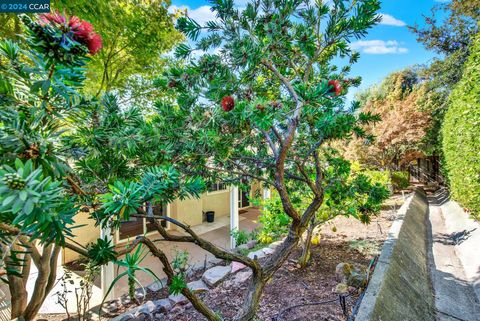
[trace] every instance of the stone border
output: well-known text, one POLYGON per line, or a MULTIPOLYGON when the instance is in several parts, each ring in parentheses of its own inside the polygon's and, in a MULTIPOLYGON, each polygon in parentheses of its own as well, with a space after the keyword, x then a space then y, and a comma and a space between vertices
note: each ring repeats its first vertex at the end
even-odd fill
MULTIPOLYGON (((233 282, 238 283, 246 282, 252 275, 252 271, 240 262, 232 262, 228 265, 223 265, 225 261, 215 258, 211 258, 206 264, 202 264, 204 272, 199 280, 192 281, 187 284, 191 291, 197 292, 206 292, 216 287, 232 275, 235 275, 233 282)), ((175 308, 180 309, 184 306, 192 305, 182 293, 177 295, 171 295, 167 298, 161 299, 154 301, 147 301, 143 304, 133 308, 111 319, 110 321, 131 321, 136 320, 142 315, 148 315, 155 320, 157 319, 156 314, 161 313, 167 313, 175 308)), ((258 260, 266 257, 272 254, 281 241, 277 241, 267 245, 265 247, 249 253, 248 257, 258 260)), ((166 279, 164 278, 161 283, 155 282, 145 287, 153 291, 158 291, 166 287, 166 279)), ((121 304, 122 299, 118 299, 108 303, 114 309, 118 309, 118 304, 121 304)), ((251 250, 257 243, 252 243, 247 247, 251 250)), ((122 298, 129 300, 125 294, 122 298)), ((196 265, 194 269, 199 268, 196 265)))
POLYGON ((435 311, 433 291, 430 277, 428 261, 429 251, 428 240, 429 232, 428 215, 429 211, 427 198, 423 190, 417 189, 407 199, 398 212, 397 217, 390 230, 387 240, 384 245, 370 282, 366 290, 355 320, 360 321, 378 321, 383 320, 393 321, 414 320, 431 321, 435 320, 435 311))

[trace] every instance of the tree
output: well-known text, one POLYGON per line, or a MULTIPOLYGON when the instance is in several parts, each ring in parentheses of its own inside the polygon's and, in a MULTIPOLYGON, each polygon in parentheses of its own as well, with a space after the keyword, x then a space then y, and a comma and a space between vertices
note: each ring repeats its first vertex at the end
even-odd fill
MULTIPOLYGON (((153 100, 157 91, 152 90, 152 78, 166 64, 166 59, 161 59, 161 54, 169 51, 177 43, 182 40, 181 34, 174 29, 172 16, 168 11, 169 1, 157 0, 124 0, 116 1, 86 0, 80 1, 56 0, 51 2, 53 10, 57 10, 61 13, 72 14, 80 16, 94 25, 103 39, 103 50, 88 62, 88 78, 83 90, 96 96, 100 96, 104 93, 115 90, 125 99, 131 102, 144 103, 153 100)), ((4 14, 0 19, 0 24, 3 26, 0 35, 5 38, 14 39, 21 33, 20 22, 17 15, 4 14)))
POLYGON ((87 103, 76 93, 84 78, 81 69, 88 59, 87 55, 94 55, 99 49, 98 35, 92 30, 84 28, 88 23, 75 17, 69 20, 57 15, 43 15, 39 21, 33 21, 27 16, 21 16, 27 31, 28 50, 9 40, 0 42, 0 151, 2 168, 0 172, 0 234, 3 274, 10 290, 12 299, 12 318, 21 317, 28 321, 33 319, 56 281, 56 264, 59 253, 67 238, 72 236, 73 215, 79 210, 70 190, 78 188, 71 176, 68 164, 64 161, 61 148, 62 133, 66 128, 70 117, 87 103), (38 273, 31 299, 27 299, 26 284, 32 263, 38 268, 38 273), (56 25, 63 25, 63 30, 56 25))
MULTIPOLYGON (((156 114, 149 120, 161 137, 156 148, 162 150, 166 161, 170 161, 186 176, 202 176, 207 182, 217 180, 232 184, 241 184, 246 181, 257 180, 275 189, 281 199, 283 210, 292 220, 287 237, 269 258, 263 262, 221 249, 201 238, 188 226, 167 217, 150 216, 138 211, 138 205, 154 199, 155 193, 135 193, 144 183, 131 181, 110 191, 104 199, 103 211, 98 211, 99 218, 103 224, 119 222, 119 214, 148 218, 166 241, 191 242, 225 260, 241 262, 253 270, 253 276, 245 297, 244 305, 238 312, 236 320, 250 320, 254 318, 264 286, 296 246, 312 218, 324 202, 326 189, 336 182, 339 174, 333 164, 335 159, 326 144, 331 140, 349 137, 353 133, 359 136, 365 135, 360 124, 367 124, 376 117, 356 111, 360 105, 354 103, 351 108, 344 108, 344 94, 349 86, 358 84, 358 80, 345 78, 351 65, 359 56, 349 50, 348 41, 365 35, 367 29, 379 21, 376 11, 379 7, 378 0, 334 1, 332 7, 320 2, 277 0, 250 1, 244 11, 238 11, 231 0, 212 2, 212 9, 218 18, 202 26, 188 17, 180 18, 176 26, 195 43, 191 45, 183 44, 176 49, 177 58, 188 58, 185 64, 179 63, 166 71, 157 82, 172 94, 155 104, 156 114), (292 191, 301 189, 311 191, 312 199, 303 211, 292 203, 292 191), (159 220, 167 220, 181 228, 187 235, 179 236, 170 234, 160 225, 159 220), (330 62, 337 56, 348 58, 347 63, 339 72, 330 62), (205 51, 198 58, 190 57, 194 50, 205 51)), ((162 250, 146 238, 138 237, 138 241, 144 243, 163 264, 171 286, 176 275, 162 250)), ((194 307, 210 320, 222 319, 187 288, 180 288, 181 292, 191 301, 194 307)))
POLYGON ((420 75, 425 81, 425 90, 423 102, 419 102, 423 110, 428 110, 431 114, 431 124, 428 130, 425 142, 429 147, 429 154, 438 155, 442 153, 441 127, 447 107, 448 97, 455 86, 462 77, 464 64, 469 56, 472 38, 479 30, 478 21, 480 17, 480 10, 476 0, 455 0, 444 3, 438 4, 432 9, 432 15, 426 17, 424 26, 413 25, 408 28, 417 36, 417 40, 428 49, 441 55, 431 63, 420 70, 420 75))
POLYGON ((386 77, 384 81, 378 86, 374 86, 361 94, 359 98, 362 103, 362 111, 366 113, 377 113, 381 120, 364 128, 369 133, 373 135, 374 139, 370 141, 355 139, 350 142, 346 151, 346 155, 349 159, 356 160, 363 164, 380 169, 397 170, 411 161, 410 156, 418 152, 427 153, 428 147, 424 142, 431 123, 430 110, 423 109, 427 97, 425 85, 419 76, 417 70, 409 68, 400 72, 396 72, 386 77))
POLYGON ((445 159, 445 167, 452 195, 456 199, 472 212, 473 215, 478 216, 480 212, 480 195, 479 191, 480 185, 480 161, 479 157, 480 141, 478 134, 478 125, 480 121, 480 113, 479 109, 480 103, 480 88, 479 84, 480 78, 480 72, 478 66, 478 62, 480 58, 480 37, 478 34, 474 39, 471 49, 471 54, 466 63, 462 79, 457 85, 450 96, 444 122, 442 126, 443 144, 442 146, 445 159))
MULTIPOLYGON (((2 175, 2 211, 6 219, 2 227, 4 244, 18 244, 17 237, 23 235, 36 244, 41 242, 53 249, 64 246, 75 250, 101 265, 135 249, 142 243, 163 264, 172 292, 182 292, 209 321, 221 319, 179 280, 181 277, 158 245, 141 235, 128 246, 116 252, 108 241, 100 239, 88 249, 71 244, 64 229, 79 204, 89 204, 95 211, 94 216, 102 227, 119 228, 120 222, 133 216, 147 218, 166 241, 193 242, 219 258, 243 263, 253 270, 253 277, 246 294, 245 305, 238 311, 237 320, 253 320, 264 286, 296 246, 312 218, 324 202, 325 192, 341 175, 334 166, 336 159, 327 143, 333 140, 365 134, 361 127, 375 119, 372 115, 356 112, 359 106, 356 102, 349 108, 344 108, 344 95, 350 85, 358 85, 358 80, 345 78, 351 66, 359 57, 348 48, 348 40, 361 37, 380 19, 376 14, 380 4, 375 0, 335 1, 331 7, 319 2, 285 0, 250 2, 242 13, 235 8, 232 0, 213 2, 218 19, 202 27, 188 17, 178 19, 178 27, 196 42, 196 50, 221 49, 200 56, 199 60, 176 64, 155 82, 158 86, 168 91, 166 96, 155 104, 156 113, 147 118, 127 116, 129 111, 114 108, 108 97, 100 102, 86 100, 75 89, 81 90, 83 73, 77 67, 85 64, 86 46, 71 37, 70 29, 55 21, 57 14, 47 24, 29 23, 32 37, 54 35, 45 42, 30 41, 33 50, 21 52, 28 60, 27 69, 22 57, 6 55, 7 64, 2 70, 3 80, 2 111, 10 113, 2 119, 2 142, 13 142, 2 146, 2 164, 18 164, 17 177, 9 167, 2 175), (254 179, 275 188, 281 199, 283 210, 292 220, 287 238, 266 261, 262 262, 219 248, 200 237, 188 226, 168 217, 151 215, 151 203, 157 201, 168 203, 177 198, 194 197, 205 190, 205 181, 221 180, 230 184, 237 184, 254 179), (52 205, 46 195, 38 198, 39 205, 22 220, 17 219, 17 200, 10 201, 10 193, 15 193, 21 201, 26 189, 36 188, 35 182, 23 179, 22 166, 40 172, 62 189, 52 191, 49 195, 74 200, 61 202, 62 206, 73 205, 69 211, 49 207, 48 216, 42 206, 52 205), (115 167, 115 174, 100 176, 96 182, 89 175, 99 172, 105 161, 91 162, 96 153, 105 153, 98 157, 117 165, 118 158, 128 165, 115 167), (291 191, 309 190, 313 197, 303 212, 292 203, 291 191), (160 223, 165 219, 185 230, 186 236, 171 235, 160 223), (339 72, 330 62, 337 56, 347 58, 347 63, 339 72), (116 121, 127 123, 127 128, 114 137, 107 136, 122 124, 116 121), (123 156, 109 159, 105 156, 110 149, 123 156), (91 172, 84 164, 98 164, 91 172), (135 118, 142 126, 127 122, 135 118), (78 134, 79 140, 72 141, 73 134, 78 134), (204 29, 209 33, 198 39, 204 29), (138 164, 139 170, 127 171, 138 164), (100 144, 112 144, 103 150, 100 144), (114 145, 131 148, 113 149, 114 145)), ((176 53, 186 58, 193 48, 182 44, 176 53)), ((40 307, 45 295, 35 296, 35 306, 40 307)), ((2 251, 15 261, 17 250, 2 251)), ((25 310, 20 306, 14 315, 25 316, 25 310)), ((32 254, 22 253, 27 260, 32 254)), ((27 315, 31 320, 36 311, 27 315)))

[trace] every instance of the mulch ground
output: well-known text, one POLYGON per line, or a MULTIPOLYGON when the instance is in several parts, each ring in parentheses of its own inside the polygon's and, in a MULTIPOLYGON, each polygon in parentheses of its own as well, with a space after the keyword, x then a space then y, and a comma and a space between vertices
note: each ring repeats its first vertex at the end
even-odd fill
MULTIPOLYGON (((386 237, 394 217, 392 210, 385 210, 368 225, 364 225, 353 219, 343 218, 338 218, 322 228, 322 236, 320 244, 312 247, 311 264, 304 269, 299 268, 295 262, 302 252, 298 248, 278 271, 264 290, 257 316, 258 321, 327 321, 346 320, 339 303, 338 296, 333 291, 337 283, 335 276, 335 268, 339 262, 347 262, 362 266, 366 268, 377 253, 386 237), (308 305, 315 302, 332 300, 330 304, 308 305), (304 305, 289 309, 296 305, 304 305)), ((244 293, 248 283, 238 285, 233 282, 231 277, 221 284, 207 293, 200 295, 205 302, 227 320, 231 320, 242 305, 244 293)), ((177 307, 170 311, 168 315, 158 315, 157 320, 194 321, 202 321, 206 319, 192 308, 190 303, 181 307, 177 307)), ((147 294, 146 300, 154 300, 167 297, 167 290, 155 293, 151 292, 147 294)), ((346 299, 348 313, 350 313, 360 294, 356 293, 346 299)), ((60 315, 50 316, 42 316, 48 320, 65 320, 60 315)), ((118 314, 133 307, 133 304, 119 309, 118 314)), ((198 279, 201 275, 193 276, 198 279)))

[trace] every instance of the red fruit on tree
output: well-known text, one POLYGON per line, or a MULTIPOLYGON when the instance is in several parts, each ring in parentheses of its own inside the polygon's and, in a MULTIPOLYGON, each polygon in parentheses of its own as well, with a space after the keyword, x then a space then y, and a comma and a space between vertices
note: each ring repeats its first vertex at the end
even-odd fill
POLYGON ((234 109, 235 103, 233 97, 229 96, 226 96, 222 98, 221 104, 224 111, 228 112, 234 109))
POLYGON ((334 92, 336 96, 339 96, 341 94, 342 88, 341 84, 339 80, 330 80, 329 79, 328 84, 331 88, 329 89, 329 93, 333 93, 334 92))

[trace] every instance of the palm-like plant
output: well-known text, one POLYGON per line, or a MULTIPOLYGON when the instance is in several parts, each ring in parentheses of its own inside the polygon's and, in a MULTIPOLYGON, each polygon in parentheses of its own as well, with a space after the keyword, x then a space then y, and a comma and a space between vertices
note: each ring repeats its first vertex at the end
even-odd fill
POLYGON ((107 292, 104 299, 106 298, 116 284, 124 277, 128 277, 128 284, 129 296, 131 300, 139 304, 139 302, 135 295, 136 284, 138 284, 142 290, 145 296, 146 292, 143 286, 136 276, 136 272, 143 272, 147 274, 152 277, 155 281, 162 282, 150 268, 140 266, 140 265, 146 257, 148 255, 148 251, 145 251, 141 244, 132 252, 126 254, 124 259, 115 260, 114 263, 119 267, 125 268, 125 270, 121 273, 114 279, 107 292))

